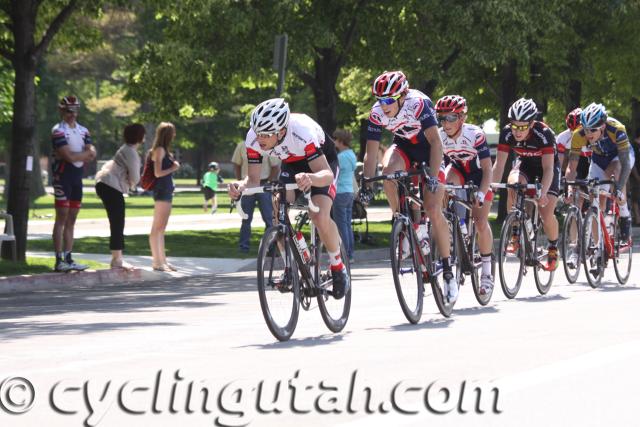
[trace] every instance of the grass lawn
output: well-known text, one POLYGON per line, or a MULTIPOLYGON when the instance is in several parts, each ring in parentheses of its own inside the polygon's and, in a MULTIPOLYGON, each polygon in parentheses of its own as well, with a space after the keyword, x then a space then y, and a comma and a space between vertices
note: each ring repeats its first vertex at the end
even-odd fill
MULTIPOLYGON (((172 211, 172 215, 193 214, 202 214, 203 196, 201 192, 180 192, 174 194, 172 211)), ((130 196, 125 199, 127 217, 142 216, 152 216, 154 202, 152 196, 130 196)), ((101 200, 93 193, 85 193, 83 196, 82 207, 79 214, 80 219, 106 218, 107 216, 101 200)), ((30 209, 30 220, 47 219, 53 219, 55 214, 54 207, 54 198, 51 194, 39 198, 33 203, 30 209)), ((219 210, 228 212, 230 199, 226 193, 217 194, 219 210)), ((4 207, 7 203, 0 197, 0 207, 4 207)))
MULTIPOLYGON (((243 254, 238 250, 239 229, 214 230, 206 231, 191 231, 167 232, 165 241, 167 256, 184 257, 225 258, 255 258, 263 232, 263 228, 253 228, 251 239, 251 249, 249 254, 243 254)), ((389 243, 390 223, 369 223, 369 233, 372 239, 369 245, 356 244, 356 249, 368 249, 378 247, 387 247, 389 243)), ((109 237, 89 237, 74 240, 74 252, 81 253, 108 253, 109 237)), ((125 255, 136 255, 151 256, 147 235, 133 235, 125 237, 125 255)), ((47 240, 28 240, 28 250, 45 251, 52 251, 51 242, 47 240)))
MULTIPOLYGON (((26 262, 15 262, 4 260, 0 260, 0 276, 9 276, 48 273, 53 272, 55 260, 53 258, 31 257, 27 257, 26 262)), ((109 265, 93 261, 79 259, 75 259, 76 262, 84 264, 88 264, 90 269, 101 269, 110 268, 109 265)))

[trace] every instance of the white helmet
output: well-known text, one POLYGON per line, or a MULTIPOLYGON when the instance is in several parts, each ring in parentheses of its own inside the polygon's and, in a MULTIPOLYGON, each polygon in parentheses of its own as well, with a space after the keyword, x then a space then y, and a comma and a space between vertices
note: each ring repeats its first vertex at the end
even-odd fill
POLYGON ((536 105, 532 99, 520 98, 512 104, 508 112, 508 117, 510 120, 527 122, 533 120, 538 113, 536 105))
POLYGON ((591 103, 583 110, 580 117, 581 123, 585 128, 594 128, 599 126, 603 124, 607 119, 607 113, 605 107, 601 104, 591 103))
POLYGON ((265 101, 259 104, 253 111, 251 116, 250 125, 253 130, 256 134, 261 133, 274 133, 286 127, 288 123, 290 114, 288 103, 282 98, 273 98, 265 101))

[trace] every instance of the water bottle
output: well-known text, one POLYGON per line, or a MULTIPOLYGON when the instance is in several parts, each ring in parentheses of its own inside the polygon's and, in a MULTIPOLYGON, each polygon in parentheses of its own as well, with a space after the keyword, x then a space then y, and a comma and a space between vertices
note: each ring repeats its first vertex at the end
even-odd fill
POLYGON ((416 224, 416 234, 417 234, 421 250, 424 256, 428 255, 430 251, 429 238, 428 233, 427 224, 416 224))
POLYGON ((533 238, 533 227, 532 222, 530 218, 526 218, 525 222, 525 226, 527 234, 530 238, 533 238))
POLYGON ((296 234, 295 239, 296 245, 299 252, 304 262, 307 263, 311 260, 311 255, 303 235, 299 230, 296 234))
POLYGON ((466 224, 465 218, 460 218, 460 228, 463 235, 464 236, 466 236, 468 234, 468 230, 466 224))

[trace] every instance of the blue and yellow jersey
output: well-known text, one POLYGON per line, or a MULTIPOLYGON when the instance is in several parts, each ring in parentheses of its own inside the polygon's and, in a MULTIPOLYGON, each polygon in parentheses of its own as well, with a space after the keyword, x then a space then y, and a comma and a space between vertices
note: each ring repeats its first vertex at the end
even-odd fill
POLYGON ((571 143, 571 153, 579 155, 584 147, 592 151, 592 160, 604 170, 613 159, 617 156, 619 152, 628 151, 630 147, 629 139, 627 135, 625 126, 617 120, 613 118, 608 118, 606 124, 605 130, 601 139, 593 143, 589 143, 585 135, 585 130, 580 128, 573 132, 571 143))

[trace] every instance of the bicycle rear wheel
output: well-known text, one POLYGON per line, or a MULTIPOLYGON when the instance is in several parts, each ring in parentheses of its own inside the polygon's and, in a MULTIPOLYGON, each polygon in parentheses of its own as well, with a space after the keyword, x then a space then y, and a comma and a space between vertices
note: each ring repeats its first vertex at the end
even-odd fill
POLYGON ((555 271, 546 270, 546 266, 548 262, 548 239, 541 225, 535 232, 533 244, 533 257, 535 262, 534 269, 534 276, 536 287, 541 295, 548 293, 553 281, 555 271))
MULTIPOLYGON (((479 304, 486 306, 492 297, 493 289, 492 287, 486 294, 481 294, 481 278, 482 262, 481 253, 478 242, 478 233, 474 226, 475 233, 471 237, 469 245, 468 253, 470 257, 471 265, 471 281, 475 297, 479 304)), ((496 265, 495 258, 492 254, 491 261, 491 274, 495 282, 495 267, 496 265)))
POLYGON ((415 234, 411 228, 411 224, 400 219, 396 219, 392 227, 391 240, 391 249, 390 253, 391 261, 392 273, 399 303, 404 314, 408 321, 413 324, 417 323, 421 317, 423 309, 423 302, 424 290, 422 266, 419 260, 419 256, 417 252, 420 250, 415 234))
POLYGON ((258 289, 260 304, 265 321, 272 334, 280 341, 285 341, 290 338, 296 328, 299 312, 299 282, 298 273, 292 251, 292 247, 285 234, 280 231, 278 227, 271 227, 266 230, 261 241, 257 259, 258 289))
POLYGON ((576 282, 579 275, 580 267, 580 240, 581 230, 580 217, 577 208, 570 208, 564 220, 561 236, 561 253, 563 261, 563 268, 568 282, 572 284, 576 282))
POLYGON ((632 263, 633 246, 631 236, 628 241, 621 241, 620 236, 620 231, 616 220, 614 223, 614 258, 613 263, 616 276, 620 284, 626 284, 629 278, 632 263))
POLYGON ((583 264, 588 283, 593 288, 597 288, 601 282, 604 270, 603 258, 604 250, 603 239, 598 239, 598 234, 604 234, 597 231, 600 226, 596 212, 591 209, 586 215, 583 222, 581 247, 583 264))
POLYGON ((501 285, 503 292, 507 298, 512 299, 517 295, 521 285, 524 272, 524 262, 525 258, 524 247, 524 233, 527 231, 521 229, 521 223, 515 212, 512 212, 507 215, 502 227, 497 260, 501 285), (516 246, 510 251, 507 250, 513 236, 515 236, 517 231, 517 239, 513 239, 516 246), (513 275, 510 271, 515 266, 517 274, 514 281, 513 275))
MULTIPOLYGON (((321 315, 326 326, 333 332, 339 332, 346 326, 350 312, 352 286, 349 286, 348 290, 341 299, 334 298, 332 293, 333 285, 328 252, 320 239, 318 234, 316 234, 316 248, 313 263, 313 277, 316 284, 320 289, 317 298, 321 315)), ((342 242, 340 242, 340 253, 343 263, 347 270, 351 282, 351 274, 349 260, 342 242)))

